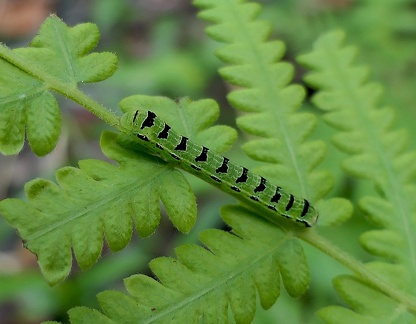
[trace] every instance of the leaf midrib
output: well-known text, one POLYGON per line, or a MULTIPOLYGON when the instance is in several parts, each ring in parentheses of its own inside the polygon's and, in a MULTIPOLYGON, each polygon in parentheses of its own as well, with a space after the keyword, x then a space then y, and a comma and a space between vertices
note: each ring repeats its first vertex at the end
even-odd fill
MULTIPOLYGON (((31 235, 28 235, 25 239, 29 244, 35 240, 56 230, 78 220, 83 217, 87 216, 90 214, 96 214, 90 211, 101 209, 113 201, 121 199, 120 197, 126 196, 126 192, 128 192, 132 195, 138 191, 131 188, 141 188, 141 190, 154 183, 153 179, 163 176, 164 173, 169 172, 173 172, 169 169, 161 169, 156 172, 156 171, 150 176, 147 179, 143 180, 143 177, 139 178, 143 181, 137 181, 137 178, 133 178, 123 186, 119 185, 116 187, 118 188, 117 192, 113 191, 108 191, 108 194, 104 196, 105 198, 110 197, 110 199, 105 199, 95 200, 91 207, 85 210, 85 206, 89 206, 89 204, 79 206, 77 213, 72 217, 67 217, 61 218, 56 222, 51 223, 49 226, 45 227, 31 235)), ((65 213, 60 216, 69 214, 65 213)), ((69 216, 74 214, 70 213, 69 216)))
MULTIPOLYGON (((250 37, 250 29, 246 21, 242 20, 236 13, 239 6, 232 2, 231 1, 230 9, 226 10, 234 17, 234 22, 239 26, 238 30, 240 31, 240 41, 248 44, 256 60, 250 63, 256 66, 255 70, 260 72, 258 74, 263 77, 261 85, 256 88, 264 89, 268 96, 263 100, 271 102, 267 107, 273 107, 277 101, 281 107, 279 97, 276 90, 283 89, 283 87, 276 89, 272 76, 269 72, 270 64, 264 62, 262 55, 257 51, 257 47, 250 37)), ((283 136, 283 141, 291 163, 291 169, 293 170, 297 180, 296 182, 299 187, 299 195, 303 197, 310 197, 305 181, 306 177, 302 172, 294 148, 296 145, 293 140, 294 137, 289 133, 289 127, 286 122, 287 118, 273 118, 279 124, 279 128, 283 136)), ((275 110, 267 110, 266 112, 274 116, 276 112, 275 110)), ((275 62, 274 64, 279 64, 279 62, 275 62)))
POLYGON ((286 240, 290 239, 291 236, 288 231, 275 245, 271 245, 269 249, 264 249, 264 244, 259 248, 260 254, 257 250, 251 257, 246 258, 247 262, 243 262, 248 266, 242 268, 242 262, 236 263, 233 267, 233 271, 227 272, 220 277, 216 277, 217 280, 213 280, 211 285, 206 286, 205 288, 195 294, 185 296, 185 298, 178 302, 173 302, 173 305, 162 309, 162 310, 142 323, 152 323, 162 319, 166 316, 188 305, 193 302, 198 303, 198 300, 211 293, 218 294, 215 292, 223 286, 227 287, 227 282, 240 278, 245 272, 254 273, 255 271, 251 271, 249 270, 254 269, 260 265, 264 259, 269 258, 277 253, 286 240))
POLYGON ((348 81, 348 77, 343 72, 343 67, 338 65, 337 55, 332 52, 332 48, 325 48, 328 55, 328 60, 336 72, 340 76, 338 80, 349 95, 346 99, 352 101, 350 106, 354 111, 360 124, 357 128, 359 131, 367 134, 367 138, 371 141, 372 145, 366 149, 372 150, 374 155, 381 161, 382 168, 390 185, 385 186, 384 190, 391 192, 388 195, 394 203, 398 213, 401 225, 402 232, 405 233, 407 244, 409 249, 410 257, 409 263, 412 269, 412 273, 416 273, 416 240, 412 238, 410 231, 410 223, 408 220, 407 215, 411 215, 409 208, 406 208, 408 213, 405 212, 405 206, 409 207, 405 199, 400 199, 406 195, 401 191, 402 185, 397 181, 398 176, 393 167, 393 163, 387 154, 383 154, 386 151, 379 139, 379 137, 376 133, 375 128, 366 126, 373 125, 373 121, 369 119, 366 113, 368 110, 366 106, 362 104, 360 98, 356 96, 356 88, 364 85, 362 84, 355 86, 348 81))

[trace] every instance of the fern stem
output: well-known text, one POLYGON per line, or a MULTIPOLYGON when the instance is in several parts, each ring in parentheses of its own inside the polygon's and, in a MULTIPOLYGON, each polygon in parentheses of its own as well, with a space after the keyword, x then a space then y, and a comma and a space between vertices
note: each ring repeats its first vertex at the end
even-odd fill
POLYGON ((102 105, 97 102, 77 88, 77 84, 70 84, 60 81, 60 80, 49 75, 42 70, 37 68, 34 64, 22 56, 15 53, 4 45, 0 44, 0 57, 16 67, 44 83, 47 88, 53 90, 78 103, 84 107, 99 118, 106 122, 108 124, 114 126, 118 125, 118 118, 102 105))
POLYGON ((396 288, 387 282, 375 273, 367 268, 365 264, 356 259, 320 235, 314 230, 308 230, 298 233, 298 237, 315 247, 339 262, 356 274, 358 278, 364 281, 374 288, 378 290, 396 301, 406 307, 407 310, 415 314, 416 314, 416 298, 396 288))
POLYGON ((112 126, 117 126, 119 123, 119 119, 105 107, 93 99, 77 88, 74 88, 69 90, 61 89, 57 89, 55 86, 53 89, 58 92, 59 92, 69 98, 78 103, 84 107, 99 118, 104 121, 108 124, 112 126), (64 93, 60 91, 65 91, 64 93))

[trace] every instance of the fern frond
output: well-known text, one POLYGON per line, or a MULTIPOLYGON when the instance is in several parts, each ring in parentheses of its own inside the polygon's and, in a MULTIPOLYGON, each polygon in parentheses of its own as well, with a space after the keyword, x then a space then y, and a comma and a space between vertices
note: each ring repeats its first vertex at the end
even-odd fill
MULTIPOLYGON (((349 154, 343 164, 343 168, 354 177, 371 179, 380 195, 362 197, 359 202, 360 207, 368 216, 368 220, 381 229, 367 231, 361 235, 360 242, 367 251, 377 256, 384 258, 386 262, 369 263, 368 266, 385 279, 393 283, 397 288, 405 291, 412 295, 416 294, 416 254, 416 209, 414 180, 416 173, 416 153, 406 151, 406 132, 392 130, 393 112, 390 108, 379 108, 377 102, 381 94, 381 87, 377 84, 368 82, 368 72, 366 68, 353 64, 357 49, 343 45, 344 34, 340 32, 332 32, 321 37, 316 43, 312 52, 298 59, 312 70, 305 78, 308 83, 320 90, 312 99, 316 105, 327 112, 324 118, 329 124, 340 131, 334 138, 335 145, 341 150, 349 154)), ((357 303, 351 305, 357 312, 384 320, 387 312, 391 311, 390 316, 397 316, 394 322, 402 322, 408 316, 405 307, 398 304, 392 305, 381 303, 374 308, 374 298, 367 298, 361 309, 357 307, 357 303), (402 308, 399 312, 396 308, 402 308)), ((353 278, 343 277, 337 279, 336 289, 348 301, 348 294, 355 292, 358 284, 363 289, 364 285, 353 278), (355 286, 346 282, 355 282, 355 286)), ((329 316, 330 310, 320 313, 324 317, 329 316)), ((374 289, 372 293, 382 297, 374 289)))
MULTIPOLYGON (((132 215, 140 236, 147 236, 153 233, 160 221, 160 209, 159 200, 162 201, 173 224, 182 232, 188 232, 196 221, 196 205, 193 193, 183 174, 159 159, 139 152, 137 143, 133 143, 124 136, 106 132, 101 139, 102 150, 110 158, 118 162, 118 167, 106 162, 95 160, 79 161, 79 168, 67 167, 58 170, 56 174, 58 185, 48 180, 36 179, 26 184, 25 191, 29 202, 18 199, 6 199, 0 202, 0 212, 10 224, 18 229, 26 247, 38 256, 38 261, 42 271, 49 283, 53 285, 64 279, 69 273, 72 263, 71 246, 81 269, 89 268, 98 258, 102 250, 103 233, 112 251, 117 251, 127 246, 132 234, 132 215)), ((181 109, 172 100, 161 98, 135 97, 134 104, 151 104, 177 115, 192 116, 188 119, 200 119, 193 127, 187 125, 190 132, 204 139, 216 133, 217 140, 211 144, 223 150, 236 139, 236 132, 229 127, 219 126, 207 128, 218 116, 218 106, 211 100, 203 100, 193 103, 184 99, 180 103, 181 109)), ((123 104, 128 107, 134 102, 123 104)))
MULTIPOLYGON (((260 218, 254 216, 244 208, 237 206, 229 206, 222 209, 223 219, 233 227, 233 234, 213 229, 202 232, 200 238, 206 248, 190 244, 181 246, 176 249, 177 258, 160 257, 151 261, 150 266, 159 281, 143 275, 134 275, 124 280, 130 296, 114 291, 107 291, 99 294, 98 299, 103 312, 107 318, 104 322, 131 323, 175 322, 180 323, 204 322, 209 323, 227 323, 229 305, 237 323, 250 323, 254 317, 257 291, 263 308, 268 308, 274 303, 280 292, 280 275, 289 294, 295 297, 303 293, 307 287, 309 275, 305 257, 299 242, 291 236, 260 218)), ((104 316, 96 311, 80 307, 69 311, 71 323, 83 323, 83 318, 89 318, 91 322, 102 320, 104 316)))
POLYGON ((95 53, 87 54, 97 45, 99 38, 99 32, 96 25, 89 23, 81 24, 71 28, 66 25, 56 16, 52 16, 43 23, 38 34, 31 43, 30 47, 11 50, 0 43, 0 86, 2 90, 0 96, 0 152, 8 155, 18 153, 23 147, 25 131, 31 148, 37 155, 42 156, 51 152, 55 146, 59 137, 61 128, 61 118, 57 101, 50 90, 54 90, 79 101, 82 96, 78 93, 77 86, 78 82, 95 82, 103 80, 111 76, 115 71, 117 64, 117 57, 111 53, 95 53))
MULTIPOLYGON (((212 38, 227 44, 216 52, 217 56, 229 65, 220 69, 221 76, 229 82, 242 88, 235 90, 228 95, 228 99, 235 108, 248 113, 237 118, 237 125, 246 133, 262 138, 252 140, 243 145, 244 151, 254 160, 268 162, 256 171, 276 182, 288 191, 317 203, 334 185, 330 172, 313 170, 324 158, 326 147, 322 141, 305 141, 316 126, 316 118, 313 114, 296 112, 305 96, 302 86, 289 84, 293 76, 293 66, 280 60, 284 53, 284 44, 279 41, 267 41, 270 31, 269 23, 256 19, 260 9, 260 5, 240 0, 223 1, 219 0, 195 0, 195 4, 203 9, 199 16, 215 24, 207 28, 207 32, 212 38)), ((331 210, 331 214, 321 213, 321 224, 337 224, 351 216, 351 205, 344 199, 334 199, 322 200, 316 205, 319 210, 331 210)))

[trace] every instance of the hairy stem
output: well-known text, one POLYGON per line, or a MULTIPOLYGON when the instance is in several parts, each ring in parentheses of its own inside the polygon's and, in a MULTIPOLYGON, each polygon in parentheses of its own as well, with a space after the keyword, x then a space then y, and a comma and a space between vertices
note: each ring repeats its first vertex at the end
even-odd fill
POLYGON ((332 243, 321 236, 313 229, 304 231, 298 233, 298 237, 315 247, 339 262, 352 271, 361 279, 367 283, 367 284, 383 293, 406 307, 412 313, 416 314, 416 298, 394 287, 368 268, 361 262, 342 250, 332 243))
POLYGON ((63 94, 74 101, 80 104, 99 118, 104 121, 108 124, 112 126, 117 126, 119 123, 119 119, 105 107, 97 102, 93 99, 77 88, 69 89, 70 90, 60 89, 54 88, 54 90, 63 94), (64 93, 60 91, 66 91, 64 93))

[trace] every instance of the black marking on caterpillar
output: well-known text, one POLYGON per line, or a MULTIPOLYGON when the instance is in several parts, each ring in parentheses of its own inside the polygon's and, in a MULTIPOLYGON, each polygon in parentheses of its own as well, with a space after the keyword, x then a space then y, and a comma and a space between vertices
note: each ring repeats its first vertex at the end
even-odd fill
POLYGON ((278 203, 281 198, 281 194, 280 192, 281 188, 279 187, 278 186, 274 195, 271 199, 270 201, 276 203, 278 203))
POLYGON ((154 126, 154 121, 156 117, 156 114, 150 111, 148 111, 147 117, 143 122, 140 128, 141 129, 145 129, 143 128, 147 127, 151 128, 150 127, 154 126))
POLYGON ((195 162, 206 162, 208 158, 207 152, 208 154, 209 149, 204 146, 203 145, 200 155, 195 158, 195 162))
POLYGON ((169 134, 169 131, 171 128, 169 125, 165 124, 165 126, 163 130, 159 133, 157 137, 161 139, 167 139, 169 134))
POLYGON ((186 151, 187 149, 187 144, 188 138, 184 136, 183 135, 180 142, 175 148, 175 150, 180 151, 186 151))
POLYGON ((287 211, 288 211, 292 208, 294 201, 294 197, 291 193, 290 195, 290 198, 288 203, 285 209, 287 211))
POLYGON ((210 177, 215 181, 220 183, 221 182, 223 181, 219 178, 215 176, 211 175, 210 177))
POLYGON ((181 160, 181 158, 177 155, 173 153, 170 153, 170 154, 172 157, 173 158, 176 160, 181 160))
POLYGON ((237 183, 246 182, 248 178, 248 169, 244 167, 242 169, 242 174, 238 177, 240 178, 237 178, 235 182, 237 183))
POLYGON ((261 178, 260 184, 254 189, 254 191, 255 193, 264 191, 266 188, 266 179, 262 177, 261 178))
POLYGON ((215 170, 216 173, 228 173, 228 165, 229 159, 224 157, 223 160, 223 161, 222 165, 215 170))
POLYGON ((200 171, 202 169, 194 164, 191 164, 191 167, 197 171, 200 171))
POLYGON ((140 139, 144 141, 147 141, 148 143, 149 140, 147 136, 139 134, 135 135, 140 139))
POLYGON ((308 213, 309 208, 310 204, 308 200, 304 199, 304 207, 300 216, 303 217, 308 213))
POLYGON ((133 123, 134 123, 136 119, 139 112, 138 110, 137 110, 134 115, 133 119, 133 123))

